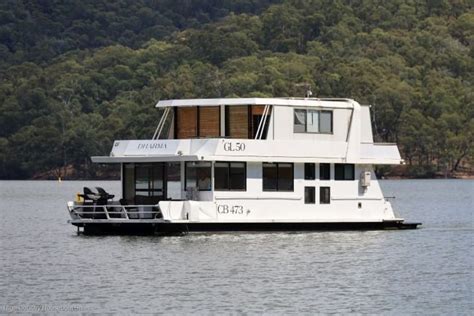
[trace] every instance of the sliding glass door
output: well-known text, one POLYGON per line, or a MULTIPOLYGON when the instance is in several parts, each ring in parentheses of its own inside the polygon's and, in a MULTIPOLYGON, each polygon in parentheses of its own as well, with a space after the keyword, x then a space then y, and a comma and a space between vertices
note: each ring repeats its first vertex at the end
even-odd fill
POLYGON ((160 163, 138 164, 131 163, 129 164, 124 164, 123 169, 123 197, 126 201, 126 204, 147 205, 157 204, 159 201, 164 199, 166 192, 166 187, 165 180, 166 174, 165 163, 160 163))

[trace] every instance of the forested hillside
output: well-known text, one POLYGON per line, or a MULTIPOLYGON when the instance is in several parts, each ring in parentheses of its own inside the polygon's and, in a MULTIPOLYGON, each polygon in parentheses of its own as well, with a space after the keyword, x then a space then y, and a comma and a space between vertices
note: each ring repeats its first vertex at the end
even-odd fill
POLYGON ((0 2, 0 178, 30 178, 40 174, 62 175, 67 171, 75 171, 69 177, 96 177, 98 169, 90 164, 89 156, 108 154, 114 139, 151 138, 160 113, 153 107, 159 99, 203 97, 303 96, 302 84, 310 84, 315 97, 349 97, 372 106, 374 132, 378 141, 397 142, 410 167, 405 171, 414 176, 425 176, 471 170, 474 162, 474 91, 473 86, 474 62, 474 12, 471 0, 369 0, 365 1, 295 0, 182 1, 160 0, 111 1, 8 0, 0 2))

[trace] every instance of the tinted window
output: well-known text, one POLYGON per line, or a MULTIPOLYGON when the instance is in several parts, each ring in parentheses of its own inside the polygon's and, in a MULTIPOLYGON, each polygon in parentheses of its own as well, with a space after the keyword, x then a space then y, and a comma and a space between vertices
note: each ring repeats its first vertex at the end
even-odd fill
POLYGON ((315 204, 315 187, 305 187, 305 204, 315 204))
POLYGON ((229 188, 229 170, 228 163, 224 162, 216 162, 214 166, 215 188, 215 190, 228 190, 229 188))
POLYGON ((320 204, 330 204, 330 187, 320 187, 320 204))
POLYGON ((186 187, 195 187, 201 191, 207 191, 211 190, 211 162, 186 162, 186 187))
POLYGON ((330 180, 330 164, 328 163, 321 163, 320 166, 320 180, 330 180))
POLYGON ((305 168, 305 180, 314 180, 315 178, 315 164, 313 163, 306 163, 304 164, 305 168))
POLYGON ((291 163, 278 163, 278 191, 293 191, 293 164, 291 163))
POLYGON ((246 190, 246 163, 242 162, 216 162, 214 166, 215 190, 246 190))
POLYGON ((272 163, 263 163, 263 190, 266 191, 276 191, 277 189, 277 165, 272 163))
POLYGON ((231 162, 230 165, 230 190, 245 190, 246 188, 246 163, 242 162, 231 162))
POLYGON ((263 163, 263 191, 293 191, 294 174, 293 173, 293 163, 263 163))
POLYGON ((335 180, 354 180, 355 178, 354 164, 335 164, 335 180))

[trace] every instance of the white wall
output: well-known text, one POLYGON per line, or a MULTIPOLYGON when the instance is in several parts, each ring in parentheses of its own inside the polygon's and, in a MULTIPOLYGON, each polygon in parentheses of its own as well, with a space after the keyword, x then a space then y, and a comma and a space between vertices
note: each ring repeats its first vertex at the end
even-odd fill
POLYGON ((262 169, 260 162, 249 162, 247 166, 247 188, 246 192, 232 191, 220 191, 214 192, 214 203, 204 202, 197 202, 195 209, 190 212, 202 212, 201 219, 207 221, 270 221, 274 220, 295 221, 355 221, 393 219, 394 217, 390 204, 385 202, 383 195, 371 167, 360 165, 355 166, 355 181, 334 181, 334 165, 331 163, 331 180, 319 180, 319 164, 316 164, 316 180, 304 180, 304 163, 294 163, 294 192, 263 192, 261 175, 262 169), (315 186, 316 198, 316 204, 304 204, 304 190, 305 186, 315 186), (319 190, 320 186, 329 186, 331 190, 331 204, 320 204, 319 190), (364 191, 360 184, 360 173, 365 170, 369 170, 373 174, 370 186, 364 191), (229 208, 235 207, 244 211, 240 212, 233 213, 221 214, 217 211, 218 207, 223 205, 229 208), (216 214, 215 219, 204 214, 216 214))
POLYGON ((294 107, 282 106, 275 106, 273 113, 274 117, 273 119, 274 127, 273 131, 275 140, 297 140, 320 141, 346 141, 352 109, 333 109, 333 134, 305 133, 294 133, 294 107))

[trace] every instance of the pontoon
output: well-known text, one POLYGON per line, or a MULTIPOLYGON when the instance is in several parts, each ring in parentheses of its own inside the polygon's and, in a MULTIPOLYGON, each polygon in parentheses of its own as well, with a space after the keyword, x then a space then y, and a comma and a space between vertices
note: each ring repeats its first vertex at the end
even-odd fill
POLYGON ((408 223, 395 214, 390 203, 384 196, 375 175, 373 165, 403 164, 396 144, 374 143, 370 117, 370 107, 349 99, 288 98, 224 98, 216 99, 160 100, 156 106, 162 114, 154 134, 150 140, 116 140, 109 156, 92 157, 92 162, 104 164, 120 164, 122 191, 115 194, 117 198, 101 189, 86 188, 76 201, 68 202, 67 207, 71 218, 70 222, 86 233, 116 233, 167 234, 195 232, 252 231, 370 230, 377 229, 414 229, 421 223, 408 223))

